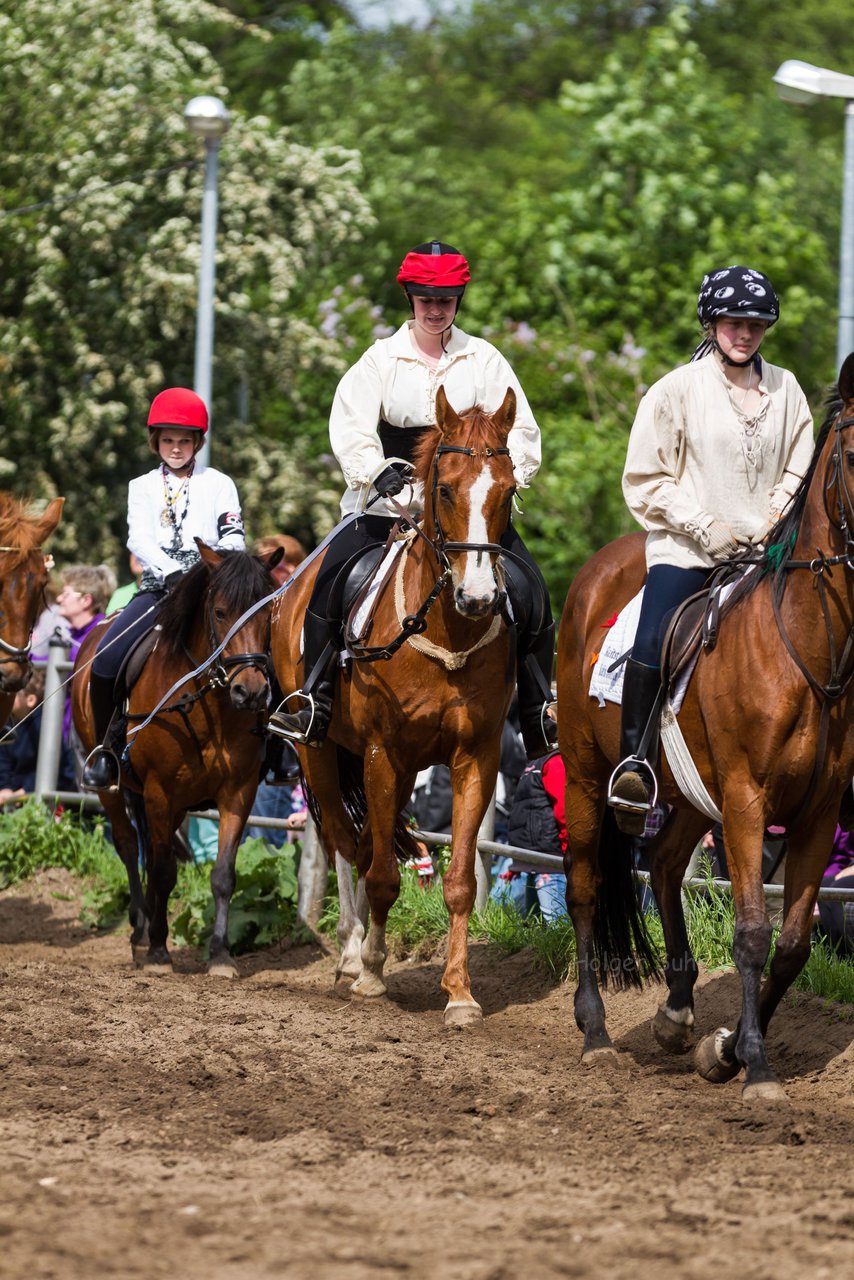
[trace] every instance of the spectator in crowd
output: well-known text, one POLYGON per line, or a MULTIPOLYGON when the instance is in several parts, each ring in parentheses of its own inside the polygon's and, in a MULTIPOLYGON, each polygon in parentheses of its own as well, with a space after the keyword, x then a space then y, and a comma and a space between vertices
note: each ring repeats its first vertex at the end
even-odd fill
POLYGON ((51 580, 45 588, 45 607, 37 619, 32 636, 31 658, 33 663, 37 665, 46 664, 48 660, 50 641, 57 636, 70 644, 70 626, 66 618, 60 613, 57 601, 58 589, 55 575, 51 575, 51 580))
POLYGON ((274 534, 262 538, 257 541, 254 551, 255 555, 268 555, 281 547, 284 552, 283 558, 271 572, 277 586, 281 586, 289 579, 296 569, 305 559, 307 554, 303 546, 298 539, 287 534, 274 534))
MULTIPOLYGON (((513 846, 562 857, 566 851, 565 795, 566 773, 560 752, 554 751, 527 766, 518 783, 508 821, 508 842, 513 846)), ((497 878, 491 893, 492 899, 513 906, 523 917, 537 910, 547 922, 566 916, 566 876, 561 872, 552 872, 525 861, 523 857, 508 857, 497 867, 497 878)))
MULTIPOLYGON (((115 573, 106 564, 94 566, 73 565, 62 572, 62 587, 57 598, 58 612, 68 622, 70 638, 69 661, 74 662, 85 637, 104 617, 108 602, 117 585, 115 573)), ((83 754, 72 725, 71 699, 67 696, 63 720, 63 739, 72 752, 76 778, 80 777, 83 754)))
MULTIPOLYGON (((34 667, 26 685, 16 693, 10 723, 0 730, 1 739, 10 728, 14 730, 13 735, 0 743, 0 807, 11 798, 34 792, 46 673, 44 667, 34 667)), ((59 790, 74 790, 74 779, 67 747, 63 744, 57 785, 59 790)))
POLYGON ((133 578, 131 582, 118 587, 112 593, 105 609, 106 616, 110 616, 125 606, 132 597, 137 593, 144 566, 137 556, 131 551, 129 557, 129 565, 133 578))
MULTIPOLYGON (((854 902, 824 900, 818 902, 815 909, 816 923, 815 932, 818 937, 824 939, 841 955, 854 956, 854 902)), ((837 825, 833 847, 822 881, 822 887, 827 887, 854 890, 854 834, 837 825)))

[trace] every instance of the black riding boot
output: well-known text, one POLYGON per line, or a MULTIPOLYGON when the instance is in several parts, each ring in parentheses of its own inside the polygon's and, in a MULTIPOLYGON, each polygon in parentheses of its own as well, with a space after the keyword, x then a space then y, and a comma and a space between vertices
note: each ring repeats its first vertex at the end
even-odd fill
POLYGON ((268 728, 271 732, 289 740, 319 747, 325 739, 332 715, 338 662, 338 650, 327 619, 307 610, 305 615, 303 665, 306 675, 302 689, 285 697, 283 706, 301 699, 303 704, 293 711, 278 710, 269 717, 268 728))
POLYGON ((607 801, 614 809, 618 827, 626 834, 643 835, 655 785, 654 770, 658 754, 658 720, 661 679, 660 667, 652 667, 629 658, 626 663, 622 699, 620 750, 621 759, 607 801), (640 751, 651 716, 654 720, 642 757, 640 751))
POLYGON ((95 734, 99 744, 88 756, 82 769, 81 788, 85 792, 118 791, 120 783, 120 767, 118 758, 106 743, 115 710, 113 678, 100 676, 90 672, 89 691, 95 734))
POLYGON ((518 706, 522 738, 529 760, 538 759, 554 749, 557 744, 557 725, 546 709, 554 702, 551 685, 554 651, 555 626, 553 621, 533 636, 519 637, 519 651, 517 655, 517 678, 518 706))

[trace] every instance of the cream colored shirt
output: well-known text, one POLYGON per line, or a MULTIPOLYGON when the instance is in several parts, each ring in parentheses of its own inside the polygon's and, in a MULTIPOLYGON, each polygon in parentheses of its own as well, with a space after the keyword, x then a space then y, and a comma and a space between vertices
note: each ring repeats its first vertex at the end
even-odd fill
MULTIPOLYGON (((344 514, 355 509, 359 494, 383 465, 384 455, 377 428, 380 420, 402 428, 436 424, 435 401, 438 388, 443 385, 450 405, 459 413, 478 404, 491 413, 499 408, 509 387, 514 390, 517 400, 516 418, 508 440, 517 485, 525 488, 537 473, 541 458, 540 432, 522 388, 509 363, 494 346, 453 326, 446 350, 434 368, 416 350, 409 336, 410 320, 388 338, 378 340, 343 376, 336 391, 330 415, 330 444, 349 485, 340 505, 344 514)), ((386 505, 380 501, 370 507, 373 512, 382 513, 386 505)))
POLYGON ((791 372, 762 361, 759 387, 762 394, 758 413, 749 419, 739 410, 743 391, 729 382, 713 352, 704 358, 671 371, 652 386, 641 401, 631 431, 623 479, 623 494, 633 515, 649 533, 646 545, 647 566, 664 563, 686 568, 711 567, 715 562, 698 541, 715 519, 727 523, 736 537, 760 537, 786 506, 809 465, 814 447, 812 417, 804 394, 791 372))

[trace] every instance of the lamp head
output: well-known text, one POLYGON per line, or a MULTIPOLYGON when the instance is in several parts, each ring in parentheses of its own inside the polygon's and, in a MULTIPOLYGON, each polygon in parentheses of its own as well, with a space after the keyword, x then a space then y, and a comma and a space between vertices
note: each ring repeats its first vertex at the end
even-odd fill
POLYGON ((854 101, 854 76, 820 67, 798 60, 786 60, 778 69, 773 77, 779 95, 783 100, 800 104, 811 104, 816 97, 837 97, 854 101))
POLYGON ((217 97, 210 95, 202 95, 190 100, 184 110, 184 118, 188 128, 206 140, 222 137, 230 128, 230 115, 224 103, 217 97))

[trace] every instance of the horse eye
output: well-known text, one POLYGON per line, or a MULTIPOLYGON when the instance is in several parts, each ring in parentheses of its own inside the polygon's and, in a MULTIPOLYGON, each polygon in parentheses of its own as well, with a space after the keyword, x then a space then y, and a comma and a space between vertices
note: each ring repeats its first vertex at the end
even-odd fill
POLYGON ((446 484, 440 484, 438 492, 442 501, 452 504, 454 499, 453 491, 446 484))
POLYGON ((218 622, 221 622, 225 621, 227 615, 225 609, 217 606, 214 610, 215 617, 218 622))
POLYGON ((850 468, 854 467, 854 450, 846 450, 846 466, 850 468))

